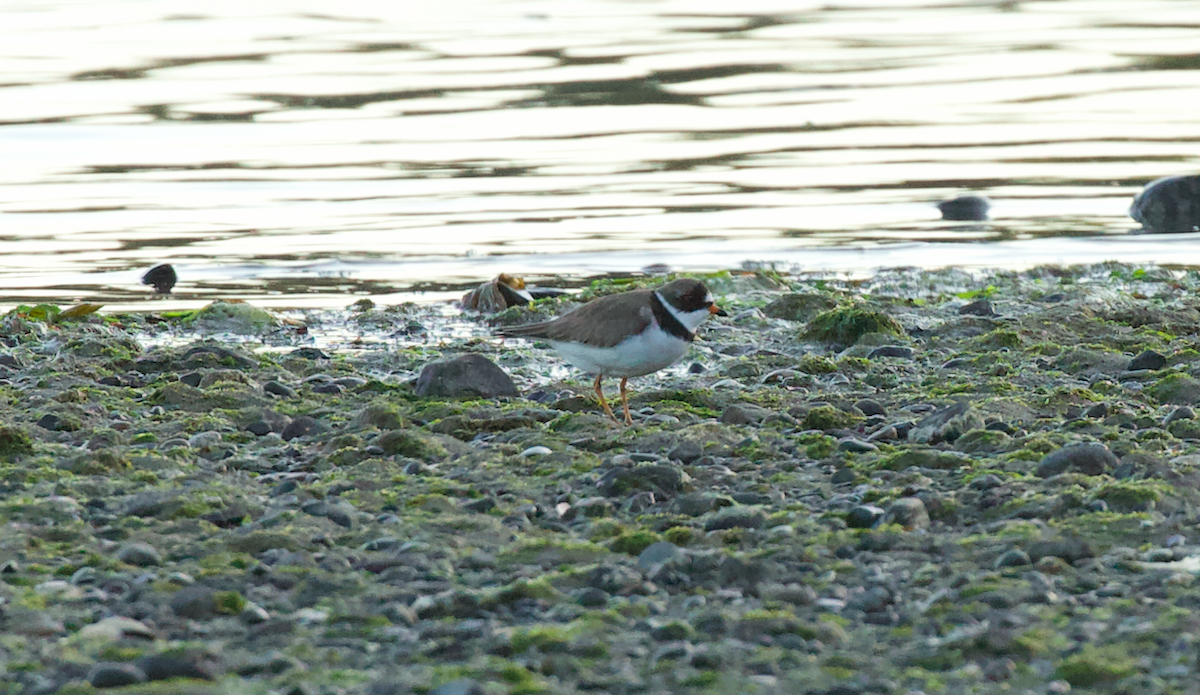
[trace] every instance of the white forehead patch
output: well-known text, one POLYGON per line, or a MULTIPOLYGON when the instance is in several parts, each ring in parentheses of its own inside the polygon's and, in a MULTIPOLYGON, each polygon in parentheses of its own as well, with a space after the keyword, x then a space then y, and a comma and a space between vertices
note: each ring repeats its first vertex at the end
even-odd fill
POLYGON ((706 295, 705 299, 705 303, 711 304, 715 302, 713 294, 710 292, 706 295))

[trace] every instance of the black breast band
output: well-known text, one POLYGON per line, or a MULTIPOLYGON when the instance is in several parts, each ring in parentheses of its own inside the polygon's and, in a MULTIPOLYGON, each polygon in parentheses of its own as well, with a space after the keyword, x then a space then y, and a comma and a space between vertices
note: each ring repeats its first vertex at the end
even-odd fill
POLYGON ((691 342, 695 340, 695 334, 688 330, 670 311, 664 304, 655 291, 651 293, 651 304, 653 315, 659 326, 669 334, 684 341, 691 342))

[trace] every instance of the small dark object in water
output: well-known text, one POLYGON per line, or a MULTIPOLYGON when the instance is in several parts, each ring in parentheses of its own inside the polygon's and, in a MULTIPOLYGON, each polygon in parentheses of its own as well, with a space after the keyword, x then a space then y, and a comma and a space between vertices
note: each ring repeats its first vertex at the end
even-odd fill
POLYGON ((171 264, 159 264, 148 270, 141 278, 141 283, 147 285, 153 286, 156 292, 165 294, 170 293, 177 281, 177 274, 171 264))
POLYGON ((944 220, 959 221, 980 221, 987 220, 990 207, 990 200, 984 196, 969 195, 958 197, 951 200, 940 202, 937 206, 941 212, 944 220))
POLYGON ((1144 231, 1150 233, 1186 233, 1200 230, 1200 175, 1166 177, 1158 179, 1148 184, 1135 198, 1129 211, 1131 217, 1142 224, 1144 231))

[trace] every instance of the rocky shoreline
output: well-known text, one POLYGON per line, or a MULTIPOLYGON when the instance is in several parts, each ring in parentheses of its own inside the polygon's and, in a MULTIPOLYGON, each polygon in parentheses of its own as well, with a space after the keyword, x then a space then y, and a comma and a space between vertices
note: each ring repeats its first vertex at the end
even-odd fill
MULTIPOLYGON (((492 326, 560 314, 574 300, 553 298, 488 317, 431 306, 374 307, 368 303, 284 321, 243 304, 170 315, 58 314, 56 308, 24 307, 0 318, 0 680, 10 693, 435 693, 821 693, 1194 693, 1200 617, 1200 537, 1195 530, 1200 462, 1200 272, 1107 264, 1020 272, 892 271, 866 281, 722 273, 704 278, 731 316, 702 328, 702 339, 678 367, 633 382, 634 427, 616 427, 596 412, 587 377, 569 372, 545 346, 490 338, 492 326), (466 354, 503 370, 483 393, 475 371, 419 379, 423 370, 466 354)), ((597 283, 585 295, 624 290, 625 284, 597 283)))

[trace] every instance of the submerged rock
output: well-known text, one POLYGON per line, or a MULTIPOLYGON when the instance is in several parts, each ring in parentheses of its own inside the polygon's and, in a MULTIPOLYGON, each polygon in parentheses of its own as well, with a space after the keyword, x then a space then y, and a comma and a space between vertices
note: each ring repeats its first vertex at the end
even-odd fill
POLYGON ((964 195, 950 200, 939 202, 937 206, 941 213, 944 220, 957 221, 981 221, 989 219, 990 201, 987 197, 978 195, 964 195))
POLYGON ((1200 176, 1193 175, 1160 178, 1148 184, 1135 198, 1129 211, 1131 217, 1142 224, 1144 231, 1151 233, 1185 233, 1200 230, 1200 176))

